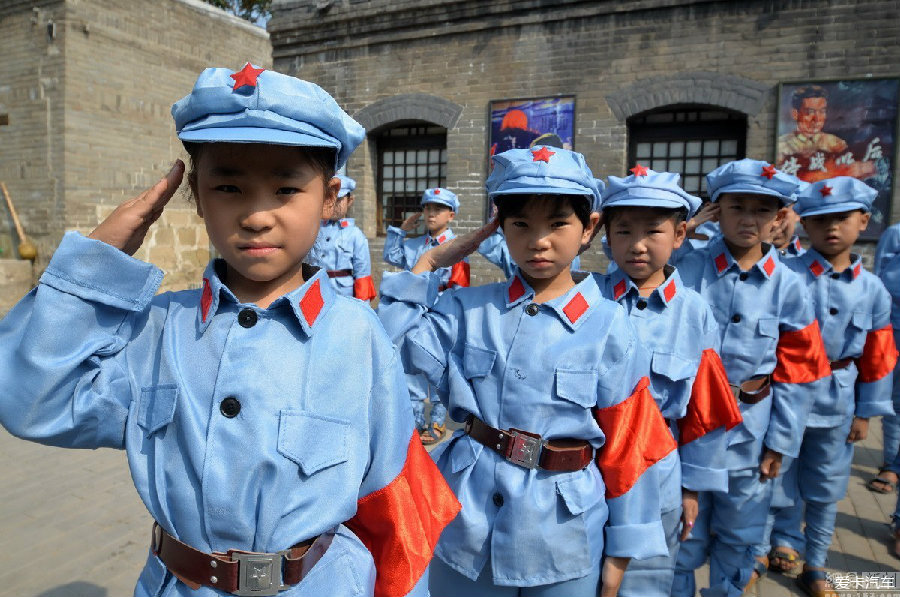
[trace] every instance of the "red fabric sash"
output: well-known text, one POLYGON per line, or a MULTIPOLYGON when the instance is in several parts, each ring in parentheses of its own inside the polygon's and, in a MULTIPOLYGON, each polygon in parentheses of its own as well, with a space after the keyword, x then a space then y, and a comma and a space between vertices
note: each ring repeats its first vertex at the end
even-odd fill
POLYGON ((772 375, 772 381, 779 383, 807 383, 815 381, 831 374, 829 361, 817 320, 814 320, 811 324, 801 330, 781 332, 776 351, 776 367, 772 375))
POLYGON ((366 276, 355 279, 354 282, 353 293, 355 298, 366 301, 373 299, 377 294, 371 276, 366 276))
POLYGON ((705 349, 702 354, 700 365, 693 383, 691 397, 685 417, 678 420, 679 434, 679 444, 682 446, 722 426, 729 430, 742 422, 742 416, 729 384, 726 372, 718 354, 712 349, 705 349))
POLYGON ((468 287, 470 284, 470 264, 464 261, 460 261, 452 266, 449 278, 446 287, 451 288, 455 286, 468 287))
POLYGON ((434 549, 442 531, 460 510, 461 506, 421 443, 418 433, 414 433, 410 441, 403 469, 395 479, 381 489, 361 498, 358 502, 357 514, 344 524, 357 535, 373 556, 376 568, 375 597, 401 597, 409 593, 421 577, 432 558, 434 549))
POLYGON ((892 372, 897 362, 898 352, 895 345, 892 326, 888 325, 880 329, 868 332, 862 355, 857 360, 859 382, 868 383, 877 381, 892 372))
POLYGON ((616 405, 602 409, 595 409, 595 417, 606 438, 604 446, 598 451, 597 464, 606 486, 606 498, 619 497, 631 489, 645 470, 677 448, 676 444, 649 390, 649 380, 645 377, 639 381, 632 394, 627 399, 616 405))

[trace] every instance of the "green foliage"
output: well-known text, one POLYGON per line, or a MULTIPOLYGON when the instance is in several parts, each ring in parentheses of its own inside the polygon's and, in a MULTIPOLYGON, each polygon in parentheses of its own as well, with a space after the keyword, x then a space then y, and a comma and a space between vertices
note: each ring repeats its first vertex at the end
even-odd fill
POLYGON ((222 9, 251 22, 256 23, 267 20, 271 13, 271 8, 272 0, 204 0, 205 2, 222 9))

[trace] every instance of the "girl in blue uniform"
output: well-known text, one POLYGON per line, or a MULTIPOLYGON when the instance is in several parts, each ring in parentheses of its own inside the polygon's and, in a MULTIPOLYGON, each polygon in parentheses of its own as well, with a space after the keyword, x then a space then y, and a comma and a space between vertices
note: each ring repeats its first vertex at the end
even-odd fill
POLYGON ((323 209, 333 204, 339 181, 331 177, 365 135, 363 130, 317 85, 247 65, 240 71, 206 69, 190 94, 172 107, 177 130, 191 157, 190 186, 211 240, 222 258, 208 264, 200 289, 156 295, 163 272, 131 257, 180 184, 185 166, 179 161, 158 185, 119 207, 87 237, 67 233, 36 287, 0 323, 0 422, 16 436, 67 448, 125 448, 135 487, 155 521, 148 557, 134 593, 138 596, 211 597, 225 595, 341 596, 427 594, 423 574, 442 528, 456 513, 459 506, 414 434, 405 383, 395 350, 370 308, 337 294, 322 270, 316 272, 302 263, 316 236, 323 209), (333 373, 349 361, 355 366, 338 377, 333 373))
POLYGON ((494 167, 486 185, 490 198, 497 204, 510 253, 519 268, 506 282, 438 293, 437 268, 473 251, 494 227, 423 255, 412 271, 384 276, 379 315, 399 345, 406 370, 425 374, 447 405, 451 416, 466 426, 431 454, 464 506, 460 514, 443 532, 430 573, 430 590, 441 597, 520 596, 596 597, 603 559, 601 596, 615 596, 628 558, 667 554, 661 523, 656 463, 674 457, 675 444, 648 390, 649 363, 623 308, 603 298, 592 276, 575 282, 569 266, 598 223, 598 187, 581 155, 566 150, 542 146, 529 149, 514 149, 493 157, 494 167))

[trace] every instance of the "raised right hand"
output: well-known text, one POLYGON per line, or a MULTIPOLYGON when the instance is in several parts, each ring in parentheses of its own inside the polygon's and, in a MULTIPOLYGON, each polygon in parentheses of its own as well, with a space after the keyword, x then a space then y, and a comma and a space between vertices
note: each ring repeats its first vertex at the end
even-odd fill
POLYGON ((410 216, 405 219, 400 225, 400 229, 407 232, 414 230, 418 221, 422 216, 422 212, 416 212, 410 216))
POLYGON ((121 204, 102 222, 90 233, 89 237, 106 243, 130 255, 134 254, 140 247, 150 226, 160 217, 166 205, 180 186, 185 169, 184 163, 179 159, 175 163, 165 177, 153 186, 136 197, 121 204))
POLYGON ((443 267, 450 267, 476 250, 479 245, 499 228, 499 220, 493 219, 483 227, 444 243, 424 253, 419 259, 411 271, 416 274, 428 271, 434 271, 443 267))

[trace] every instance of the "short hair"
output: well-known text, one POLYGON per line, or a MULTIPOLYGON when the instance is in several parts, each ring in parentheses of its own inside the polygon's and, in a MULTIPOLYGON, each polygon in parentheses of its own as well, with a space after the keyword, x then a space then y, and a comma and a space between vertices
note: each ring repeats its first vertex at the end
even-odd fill
POLYGON ((683 207, 677 208, 672 208, 644 206, 612 206, 603 210, 605 223, 607 227, 611 224, 613 220, 627 208, 641 208, 655 215, 659 215, 668 219, 672 219, 676 226, 682 222, 687 220, 688 212, 687 208, 683 207))
POLYGON ((572 208, 576 216, 585 228, 589 225, 591 212, 591 197, 587 196, 562 194, 515 194, 513 195, 501 195, 494 197, 493 201, 497 207, 497 216, 501 225, 506 218, 520 216, 529 204, 535 201, 555 201, 564 202, 572 208))
POLYGON ((819 98, 828 99, 827 91, 822 87, 818 85, 809 85, 811 86, 799 87, 793 91, 791 101, 792 108, 797 110, 801 109, 804 100, 810 98, 819 98))

